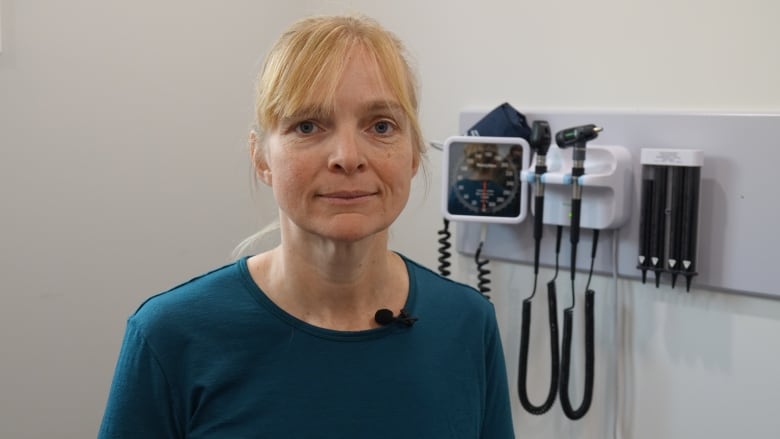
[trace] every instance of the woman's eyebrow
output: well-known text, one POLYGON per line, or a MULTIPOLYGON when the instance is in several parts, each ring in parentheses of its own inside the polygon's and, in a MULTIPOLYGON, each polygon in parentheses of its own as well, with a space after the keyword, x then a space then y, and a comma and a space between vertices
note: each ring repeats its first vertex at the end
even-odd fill
POLYGON ((400 103, 393 100, 380 99, 378 100, 370 101, 362 105, 362 111, 372 113, 382 112, 387 111, 395 113, 403 113, 403 108, 400 103))
POLYGON ((313 105, 301 108, 288 115, 281 118, 281 122, 290 122, 310 118, 319 118, 325 116, 333 111, 328 111, 321 106, 313 105))
MULTIPOLYGON (((363 103, 358 107, 358 111, 363 114, 391 113, 396 116, 403 114, 403 106, 395 100, 377 99, 363 103)), ((338 109, 328 109, 318 105, 314 105, 301 108, 289 115, 281 118, 280 121, 283 124, 287 124, 305 119, 312 118, 318 119, 326 117, 338 111, 338 109)))

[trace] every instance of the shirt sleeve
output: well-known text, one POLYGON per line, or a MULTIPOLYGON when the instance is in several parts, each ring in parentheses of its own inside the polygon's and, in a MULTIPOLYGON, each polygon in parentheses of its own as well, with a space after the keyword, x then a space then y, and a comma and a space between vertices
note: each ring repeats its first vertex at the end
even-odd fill
POLYGON ((103 418, 98 434, 98 439, 133 438, 176 438, 183 437, 176 418, 175 400, 172 396, 170 385, 155 353, 149 345, 136 322, 131 318, 128 323, 116 367, 103 418))
POLYGON ((483 421, 481 439, 515 439, 512 417, 505 360, 501 341, 494 315, 486 337, 487 342, 486 351, 486 400, 485 415, 483 421))

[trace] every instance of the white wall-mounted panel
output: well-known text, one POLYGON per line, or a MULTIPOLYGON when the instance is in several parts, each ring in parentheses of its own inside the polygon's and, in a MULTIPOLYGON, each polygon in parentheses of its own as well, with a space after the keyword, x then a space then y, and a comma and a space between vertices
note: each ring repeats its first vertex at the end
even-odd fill
MULTIPOLYGON (((780 288, 775 287, 776 253, 780 246, 780 234, 773 229, 780 217, 780 198, 776 184, 776 167, 780 157, 780 114, 722 114, 663 112, 608 111, 528 111, 518 108, 531 121, 541 119, 548 120, 553 131, 581 124, 594 123, 605 128, 593 144, 619 144, 631 149, 634 163, 634 194, 629 221, 620 229, 617 272, 622 277, 640 279, 641 273, 636 267, 637 263, 641 166, 639 158, 641 148, 703 149, 704 163, 702 172, 699 229, 698 276, 693 278, 693 286, 764 296, 780 298, 780 288)), ((517 226, 490 225, 482 253, 487 257, 523 263, 533 263, 532 221, 527 221, 517 226)), ((472 255, 478 244, 479 226, 458 224, 457 250, 472 255)), ((612 256, 608 250, 611 246, 612 233, 603 233, 594 270, 604 274, 612 273, 612 256)), ((541 263, 548 266, 554 264, 555 228, 547 225, 542 246, 541 263)), ((590 261, 590 233, 584 231, 579 244, 577 267, 586 269, 590 261)), ((485 114, 486 110, 461 112, 459 128, 463 133, 485 114)), ((568 267, 568 231, 565 231, 560 261, 562 267, 568 267)), ((677 288, 684 292, 684 279, 678 279, 677 288)), ((670 284, 670 275, 663 275, 661 283, 670 284)), ((648 283, 653 281, 652 273, 648 273, 648 283)))

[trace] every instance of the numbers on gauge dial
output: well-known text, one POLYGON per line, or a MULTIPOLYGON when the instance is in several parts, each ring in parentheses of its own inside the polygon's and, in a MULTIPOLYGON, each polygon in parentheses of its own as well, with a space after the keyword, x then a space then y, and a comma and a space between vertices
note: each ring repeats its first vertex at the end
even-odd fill
POLYGON ((498 213, 511 204, 518 195, 519 177, 519 171, 513 163, 500 157, 495 151, 483 151, 468 156, 464 155, 457 165, 453 182, 456 198, 466 209, 480 215, 489 215, 498 213))

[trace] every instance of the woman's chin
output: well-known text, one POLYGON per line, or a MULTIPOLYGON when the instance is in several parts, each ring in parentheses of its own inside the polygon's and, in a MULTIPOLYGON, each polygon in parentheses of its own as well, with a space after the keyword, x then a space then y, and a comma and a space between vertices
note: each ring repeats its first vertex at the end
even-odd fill
POLYGON ((325 227, 318 232, 324 238, 342 242, 356 242, 376 236, 387 231, 389 224, 385 222, 380 222, 375 219, 365 217, 357 215, 350 215, 339 218, 335 218, 325 227))

